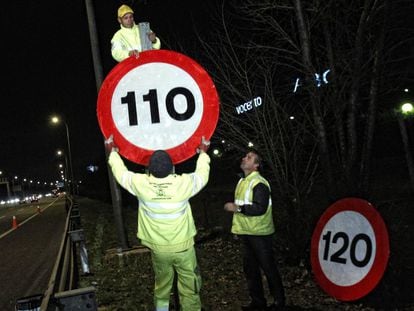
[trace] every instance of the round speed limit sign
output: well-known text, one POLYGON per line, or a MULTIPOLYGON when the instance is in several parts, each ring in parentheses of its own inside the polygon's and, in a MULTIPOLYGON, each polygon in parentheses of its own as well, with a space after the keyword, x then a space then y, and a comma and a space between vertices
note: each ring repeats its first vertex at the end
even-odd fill
POLYGON ((387 265, 389 254, 389 240, 386 226, 377 210, 367 201, 356 198, 346 198, 336 202, 328 208, 319 220, 312 236, 311 249, 311 263, 316 280, 325 292, 340 300, 347 301, 356 300, 364 296, 374 289, 382 277, 387 265))
POLYGON ((121 154, 128 159, 139 164, 146 165, 153 151, 161 149, 167 151, 170 155, 174 164, 182 162, 195 154, 202 137, 209 140, 214 132, 219 117, 219 99, 215 86, 207 72, 196 62, 183 54, 166 50, 152 50, 140 53, 138 58, 130 57, 115 66, 105 79, 98 95, 97 112, 99 125, 106 139, 113 133, 115 143, 119 148, 121 154))

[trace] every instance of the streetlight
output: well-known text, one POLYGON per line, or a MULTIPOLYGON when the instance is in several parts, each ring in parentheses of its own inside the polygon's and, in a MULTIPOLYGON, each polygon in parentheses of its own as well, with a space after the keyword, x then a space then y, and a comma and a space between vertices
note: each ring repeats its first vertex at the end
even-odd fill
POLYGON ((212 152, 212 153, 214 157, 219 158, 222 156, 222 152, 221 149, 217 148, 214 148, 212 152))
POLYGON ((405 115, 410 115, 414 113, 414 107, 412 103, 407 102, 407 103, 402 104, 401 107, 401 112, 405 115))
POLYGON ((72 184, 73 186, 74 178, 73 174, 72 157, 71 152, 70 141, 69 128, 67 123, 63 120, 57 116, 52 116, 51 121, 54 124, 58 124, 62 122, 65 126, 66 132, 67 142, 68 150, 69 166, 71 177, 71 185, 70 187, 72 195, 74 190, 72 184))
POLYGON ((66 191, 69 191, 68 182, 68 176, 67 172, 68 168, 68 160, 66 154, 63 153, 63 151, 59 150, 58 149, 56 153, 59 157, 64 156, 65 164, 66 165, 59 164, 59 168, 61 169, 64 168, 64 177, 61 179, 63 179, 66 191))
POLYGON ((17 186, 16 184, 18 180, 18 176, 15 175, 12 179, 12 188, 13 196, 16 196, 17 186))
POLYGON ((409 139, 405 122, 405 118, 413 117, 414 113, 414 109, 413 104, 409 102, 404 102, 400 107, 400 113, 397 114, 397 117, 399 125, 403 143, 405 153, 408 169, 410 179, 412 188, 414 191, 414 163, 411 151, 409 144, 409 139))

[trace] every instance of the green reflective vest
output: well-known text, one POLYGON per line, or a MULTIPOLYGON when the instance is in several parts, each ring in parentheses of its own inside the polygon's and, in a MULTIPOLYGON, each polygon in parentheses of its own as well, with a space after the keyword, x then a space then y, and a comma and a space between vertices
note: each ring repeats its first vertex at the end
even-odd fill
POLYGON ((155 251, 164 252, 178 252, 183 251, 194 245, 194 238, 196 230, 189 201, 189 199, 198 193, 208 182, 210 166, 209 167, 210 159, 207 153, 201 153, 197 161, 195 172, 190 174, 171 174, 164 178, 156 178, 152 175, 129 172, 117 152, 111 152, 108 160, 115 178, 122 187, 137 197, 139 201, 138 224, 138 237, 143 244, 155 251))
MULTIPOLYGON (((142 46, 139 31, 138 25, 134 24, 133 28, 127 28, 121 25, 119 30, 115 33, 111 40, 111 53, 114 59, 119 62, 129 57, 129 52, 133 50, 142 51, 142 46)), ((159 38, 157 38, 155 43, 153 43, 153 49, 160 49, 161 43, 159 38)))
MULTIPOLYGON (((274 226, 272 214, 272 204, 270 196, 269 198, 269 202, 265 214, 258 216, 248 216, 241 213, 234 213, 231 232, 235 234, 244 235, 268 235, 274 233, 274 226)), ((235 192, 235 204, 240 206, 245 205, 251 205, 253 201, 253 188, 259 183, 265 184, 270 190, 270 186, 266 179, 261 176, 259 172, 254 171, 246 177, 239 180, 235 192)))

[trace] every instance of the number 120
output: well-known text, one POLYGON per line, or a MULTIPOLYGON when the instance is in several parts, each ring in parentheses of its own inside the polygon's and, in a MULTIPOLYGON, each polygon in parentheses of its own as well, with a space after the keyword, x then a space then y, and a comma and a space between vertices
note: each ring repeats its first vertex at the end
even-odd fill
POLYGON ((326 231, 328 232, 321 237, 325 242, 325 246, 323 256, 323 260, 329 260, 337 263, 346 264, 347 259, 340 256, 347 251, 348 247, 350 247, 350 258, 352 263, 357 267, 361 268, 365 266, 369 263, 372 253, 373 249, 371 240, 368 235, 362 233, 358 234, 354 237, 350 243, 348 235, 344 232, 338 232, 334 234, 331 241, 331 231, 326 231), (356 255, 356 247, 359 241, 365 242, 366 248, 366 252, 364 258, 361 260, 358 259, 356 255), (330 250, 330 246, 331 242, 335 244, 339 242, 340 238, 342 240, 342 244, 339 249, 330 256, 329 257, 330 250))

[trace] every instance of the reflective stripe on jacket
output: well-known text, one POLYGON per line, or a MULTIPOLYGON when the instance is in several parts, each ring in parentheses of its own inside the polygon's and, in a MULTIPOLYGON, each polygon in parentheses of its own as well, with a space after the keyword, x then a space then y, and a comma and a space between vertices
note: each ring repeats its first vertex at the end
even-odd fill
MULTIPOLYGON (((121 25, 119 26, 121 27, 114 35, 111 40, 111 53, 114 59, 119 62, 129 57, 129 51, 136 50, 140 52, 142 51, 142 48, 140 36, 139 29, 138 25, 134 24, 133 28, 127 28, 121 25)), ((153 49, 160 49, 161 43, 159 38, 156 38, 156 42, 152 44, 153 49)))
POLYGON ((111 152, 109 159, 109 163, 115 178, 122 187, 138 198, 139 202, 138 225, 138 237, 143 244, 156 251, 165 252, 176 252, 186 250, 194 244, 194 238, 196 230, 189 201, 189 199, 198 193, 208 182, 210 166, 209 167, 210 159, 206 153, 201 153, 197 161, 195 173, 177 175, 179 174, 171 174, 164 178, 156 178, 152 175, 129 172, 117 152, 111 152))
MULTIPOLYGON (((272 206, 271 197, 269 196, 268 206, 265 214, 258 216, 248 216, 241 213, 234 213, 231 232, 235 234, 258 235, 268 235, 274 233, 274 226, 272 214, 272 206)), ((266 179, 261 176, 259 172, 254 171, 246 177, 239 180, 235 192, 235 204, 240 206, 244 205, 247 210, 253 202, 253 189, 257 184, 262 183, 266 185, 270 190, 270 186, 266 179)))

